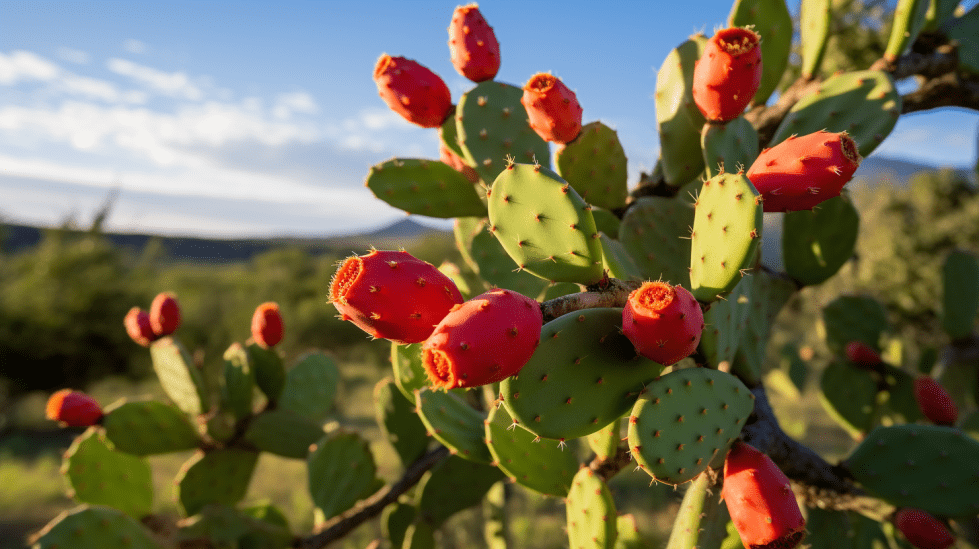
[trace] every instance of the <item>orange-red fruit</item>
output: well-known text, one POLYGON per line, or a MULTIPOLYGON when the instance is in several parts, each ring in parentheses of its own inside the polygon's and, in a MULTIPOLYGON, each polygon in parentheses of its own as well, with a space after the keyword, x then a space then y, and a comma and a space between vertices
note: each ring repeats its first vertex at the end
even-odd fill
POLYGON ((430 128, 439 127, 453 109, 450 92, 447 86, 441 78, 429 69, 414 61, 403 57, 393 57, 382 53, 375 66, 373 77, 381 97, 389 107, 408 121, 423 127, 430 128))
POLYGON ((267 349, 275 346, 282 340, 284 331, 282 317, 277 303, 273 302, 267 302, 258 306, 253 315, 251 326, 252 337, 257 344, 262 347, 267 349))
POLYGON ((912 545, 919 549, 947 549, 955 543, 955 538, 943 524, 925 511, 909 508, 905 508, 898 511, 895 516, 895 525, 912 545))
POLYGON ((480 12, 476 3, 465 6, 458 6, 455 10, 448 31, 450 56, 453 65, 459 73, 474 82, 480 82, 494 78, 499 69, 501 60, 499 44, 492 28, 488 24, 480 12))
POLYGON ((805 522, 788 479, 767 455, 740 441, 736 441, 725 458, 722 498, 726 503, 733 523, 738 531, 745 549, 789 549, 799 546, 805 535, 805 522))
POLYGON ((760 84, 762 73, 762 58, 760 45, 760 35, 748 28, 733 27, 718 31, 706 44, 702 55, 695 65, 692 88, 693 98, 698 108, 709 121, 729 121, 738 117, 750 103, 760 84))
POLYGON ((67 426, 75 427, 90 426, 99 422, 103 416, 103 412, 97 402, 85 393, 63 388, 50 396, 46 406, 46 415, 48 419, 58 421, 67 426))
POLYGON ((142 346, 147 347, 157 338, 151 326, 149 313, 138 307, 132 307, 124 318, 124 325, 129 336, 133 341, 142 346))
POLYGON ((920 409, 927 419, 938 425, 953 426, 958 420, 958 411, 956 406, 949 394, 942 385, 930 377, 922 375, 914 380, 914 394, 920 409))
POLYGON ((435 267, 402 251, 381 251, 375 250, 366 255, 346 259, 335 274, 331 283, 330 298, 343 320, 348 320, 372 336, 404 344, 424 341, 454 305, 462 303, 463 299, 456 285, 435 267))
POLYGON ((881 358, 878 352, 864 342, 858 341, 850 341, 844 350, 848 360, 860 366, 878 366, 881 362, 881 358))
POLYGON ((500 381, 518 373, 530 358, 539 343, 542 324, 542 315, 539 304, 534 300, 509 290, 494 289, 453 308, 438 325, 422 346, 422 361, 433 387, 447 389, 478 386, 500 381))
POLYGON ((530 78, 523 88, 524 92, 521 101, 527 112, 530 125, 540 137, 546 141, 564 144, 574 140, 581 131, 583 111, 577 100, 576 95, 557 77, 544 73, 538 73, 530 78))
POLYGON ((150 324, 154 333, 157 338, 172 334, 178 328, 181 319, 179 306, 175 295, 171 293, 160 293, 154 298, 149 312, 150 324))
POLYGON ((641 355, 664 365, 671 365, 688 356, 696 350, 705 324, 703 314, 698 302, 689 292, 680 286, 672 286, 666 282, 645 282, 641 287, 631 293, 623 310, 623 332, 633 344, 641 355))
POLYGON ((808 210, 828 199, 838 196, 845 184, 849 182, 862 160, 855 143, 846 132, 833 133, 822 130, 805 136, 792 136, 774 147, 763 150, 746 174, 748 178, 763 197, 764 212, 776 212, 808 210))

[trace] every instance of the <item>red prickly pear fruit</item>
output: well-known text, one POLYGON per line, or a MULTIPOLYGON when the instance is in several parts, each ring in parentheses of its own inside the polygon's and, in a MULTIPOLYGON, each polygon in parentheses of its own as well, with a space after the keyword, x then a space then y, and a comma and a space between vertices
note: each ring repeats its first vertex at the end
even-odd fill
POLYGON ((955 538, 949 530, 938 520, 926 512, 921 510, 910 508, 905 508, 898 511, 894 518, 895 525, 912 545, 919 549, 947 549, 955 543, 955 538))
POLYGON ((422 346, 422 361, 433 387, 448 389, 460 387, 474 387, 500 381, 518 373, 531 357, 539 342, 543 319, 539 304, 535 300, 509 290, 495 289, 477 296, 462 304, 454 307, 441 321, 422 346))
POLYGON ((692 93, 696 105, 708 121, 726 122, 737 118, 749 104, 761 83, 762 69, 762 58, 760 45, 760 35, 748 28, 733 27, 718 31, 706 44, 702 55, 695 65, 693 78, 692 93))
POLYGON ((151 326, 149 313, 137 307, 132 307, 124 318, 124 325, 129 336, 134 342, 142 346, 147 347, 157 338, 151 326))
POLYGON ((475 183, 479 181, 479 177, 476 171, 470 166, 466 164, 464 160, 448 147, 444 143, 440 143, 440 160, 465 176, 470 183, 475 183))
POLYGON ((283 320, 277 303, 273 302, 267 302, 258 306, 253 315, 251 326, 251 332, 253 340, 261 347, 267 349, 275 346, 282 340, 284 331, 283 320))
POLYGON ((849 182, 862 160, 855 143, 846 132, 833 133, 822 130, 805 136, 792 136, 774 147, 763 150, 748 171, 746 175, 763 197, 764 212, 785 212, 811 209, 825 200, 838 196, 845 184, 849 182))
POLYGON ((47 401, 46 410, 47 418, 61 423, 65 426, 76 427, 82 427, 94 425, 101 421, 104 414, 97 402, 87 394, 69 389, 62 389, 52 394, 47 401))
POLYGON ((157 338, 172 334, 178 328, 181 319, 179 305, 174 294, 165 292, 157 295, 152 302, 149 313, 150 324, 154 333, 157 338))
POLYGON ((451 95, 447 86, 441 78, 429 69, 414 61, 403 57, 392 57, 387 54, 382 54, 375 65, 373 77, 381 97, 390 108, 408 121, 425 128, 438 128, 452 111, 451 95))
POLYGON ((480 82, 494 78, 499 70, 501 61, 499 44, 492 28, 486 21, 480 12, 476 3, 465 6, 458 6, 455 10, 448 30, 449 36, 448 42, 452 64, 458 72, 473 82, 480 82))
POLYGON ((623 332, 641 355, 665 366, 671 365, 692 354, 698 346, 705 323, 700 305, 690 292, 680 286, 672 286, 666 282, 645 282, 641 287, 631 293, 623 310, 623 332))
POLYGON ((847 359, 857 365, 873 367, 878 366, 882 361, 878 352, 870 346, 863 342, 859 341, 851 341, 846 345, 845 352, 847 359))
POLYGON ((914 382, 914 394, 919 407, 926 418, 937 425, 952 426, 958 421, 958 410, 950 395, 942 385, 930 377, 922 375, 916 378, 914 382))
POLYGON ((543 140, 562 144, 568 143, 577 137, 581 129, 583 111, 577 100, 576 95, 557 77, 544 73, 538 73, 530 78, 523 88, 524 92, 521 101, 527 112, 530 125, 543 140))
POLYGON ((452 307, 463 302, 461 294, 453 282, 432 265, 416 258, 404 251, 373 251, 366 255, 350 257, 343 262, 331 281, 330 297, 342 320, 348 320, 375 338, 383 338, 402 344, 422 342, 433 332, 434 328, 449 312, 452 307))
POLYGON ((793 549, 801 543, 805 535, 805 522, 788 479, 769 457, 751 446, 740 441, 736 441, 725 458, 722 498, 726 503, 733 523, 738 531, 744 547, 748 549, 793 549))

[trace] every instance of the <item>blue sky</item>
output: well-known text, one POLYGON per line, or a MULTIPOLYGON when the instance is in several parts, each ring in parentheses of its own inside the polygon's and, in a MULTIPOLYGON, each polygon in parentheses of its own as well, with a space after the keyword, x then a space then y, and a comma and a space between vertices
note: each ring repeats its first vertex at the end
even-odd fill
MULTIPOLYGON (((369 166, 394 156, 438 158, 436 132, 412 126, 384 107, 370 74, 381 52, 413 58, 443 76, 456 99, 472 86, 450 65, 446 29, 457 2, 426 1, 216 2, 31 2, 0 1, 0 219, 53 225, 71 215, 85 224, 112 189, 119 190, 108 226, 126 232, 236 236, 301 234, 320 235, 367 230, 405 216, 376 199, 362 185, 369 166)), ((654 165, 659 149, 653 100, 656 71, 669 50, 692 33, 725 26, 730 1, 690 0, 683 2, 482 2, 481 10, 498 35, 503 63, 497 79, 520 86, 535 72, 551 71, 576 91, 587 121, 599 119, 618 130, 630 162, 630 185, 654 165)), ((962 111, 947 111, 904 118, 877 154, 940 165, 967 166, 975 163, 978 115, 962 111)))

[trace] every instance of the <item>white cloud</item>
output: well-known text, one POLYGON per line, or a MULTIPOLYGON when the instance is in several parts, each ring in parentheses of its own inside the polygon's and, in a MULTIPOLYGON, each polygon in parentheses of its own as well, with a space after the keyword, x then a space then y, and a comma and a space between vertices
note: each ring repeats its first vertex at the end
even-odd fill
POLYGON ((143 42, 139 40, 133 39, 127 39, 123 44, 123 49, 129 53, 139 55, 145 53, 147 50, 147 45, 143 42))
POLYGON ((116 58, 108 60, 107 67, 113 72, 130 78, 141 84, 166 95, 196 101, 203 100, 204 94, 200 88, 190 81, 189 77, 183 72, 170 73, 142 65, 137 64, 127 60, 116 58))
POLYGON ((15 85, 25 82, 43 82, 49 86, 49 90, 61 94, 77 95, 112 103, 142 103, 146 101, 146 93, 137 91, 121 91, 112 83, 104 80, 81 76, 63 69, 56 64, 31 52, 23 51, 15 51, 8 55, 0 53, 0 85, 15 85))
POLYGON ((288 119, 294 114, 317 114, 319 111, 319 107, 312 96, 306 92, 293 92, 295 93, 280 94, 272 111, 274 116, 279 119, 288 119))
POLYGON ((60 47, 57 51, 57 56, 61 59, 65 61, 77 64, 84 65, 90 63, 90 57, 87 52, 67 47, 60 47))
POLYGON ((42 81, 51 81, 58 77, 60 69, 57 65, 31 52, 19 50, 7 55, 0 53, 0 84, 11 85, 23 81, 37 80, 42 81))

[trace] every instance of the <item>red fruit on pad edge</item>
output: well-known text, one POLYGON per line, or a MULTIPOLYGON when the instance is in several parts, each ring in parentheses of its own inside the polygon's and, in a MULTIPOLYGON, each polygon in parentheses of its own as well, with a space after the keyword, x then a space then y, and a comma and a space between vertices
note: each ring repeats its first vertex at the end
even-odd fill
POLYGON ((128 335, 136 343, 145 347, 149 347, 151 343, 157 339, 157 337, 152 328, 149 313, 138 307, 133 307, 128 312, 124 319, 124 325, 128 335))
POLYGON ((46 415, 48 419, 58 421, 66 426, 75 427, 82 427, 94 425, 100 422, 104 414, 97 402, 87 394, 69 389, 62 389, 52 394, 49 398, 46 405, 46 415))
POLYGON ((558 77, 545 73, 538 73, 531 77, 523 87, 524 93, 520 101, 526 110, 531 128, 544 140, 561 144, 565 144, 575 139, 581 131, 583 110, 577 100, 576 96, 558 77))
POLYGON ((900 530, 907 540, 918 549, 946 549, 955 543, 955 538, 941 522, 925 511, 911 508, 899 509, 894 518, 895 526, 900 530))
POLYGON ((179 326, 181 319, 179 305, 174 294, 169 292, 165 292, 157 295, 152 302, 149 313, 150 323, 153 332, 157 338, 169 335, 175 332, 179 326))
POLYGON ((950 395, 942 385, 928 376, 922 375, 914 380, 914 395, 922 414, 929 420, 938 425, 952 426, 958 421, 958 410, 950 395))
POLYGON ((702 55, 695 65, 691 91, 696 105, 708 121, 725 122, 735 119, 745 110, 760 86, 762 73, 762 59, 759 35, 749 28, 732 27, 718 31, 706 44, 702 55))
POLYGON ((260 346, 267 349, 275 346, 282 340, 284 333, 284 329, 282 317, 277 303, 273 302, 267 302, 258 306, 253 315, 251 327, 252 336, 256 343, 260 346))
POLYGON ((673 286, 666 282, 645 282, 640 288, 630 293, 627 303, 623 310, 623 332, 636 348, 638 353, 665 366, 671 365, 692 354, 697 349, 705 323, 703 313, 699 304, 690 292, 680 286, 673 286))
POLYGON ((382 54, 375 65, 373 76, 380 96, 390 108, 408 121, 425 128, 438 128, 453 110, 450 91, 442 79, 429 69, 414 61, 403 57, 393 57, 387 54, 382 54))
POLYGON ((494 32, 480 12, 476 3, 463 6, 458 6, 455 10, 448 30, 450 57, 453 65, 459 73, 474 82, 481 82, 495 78, 501 63, 499 44, 494 32))

